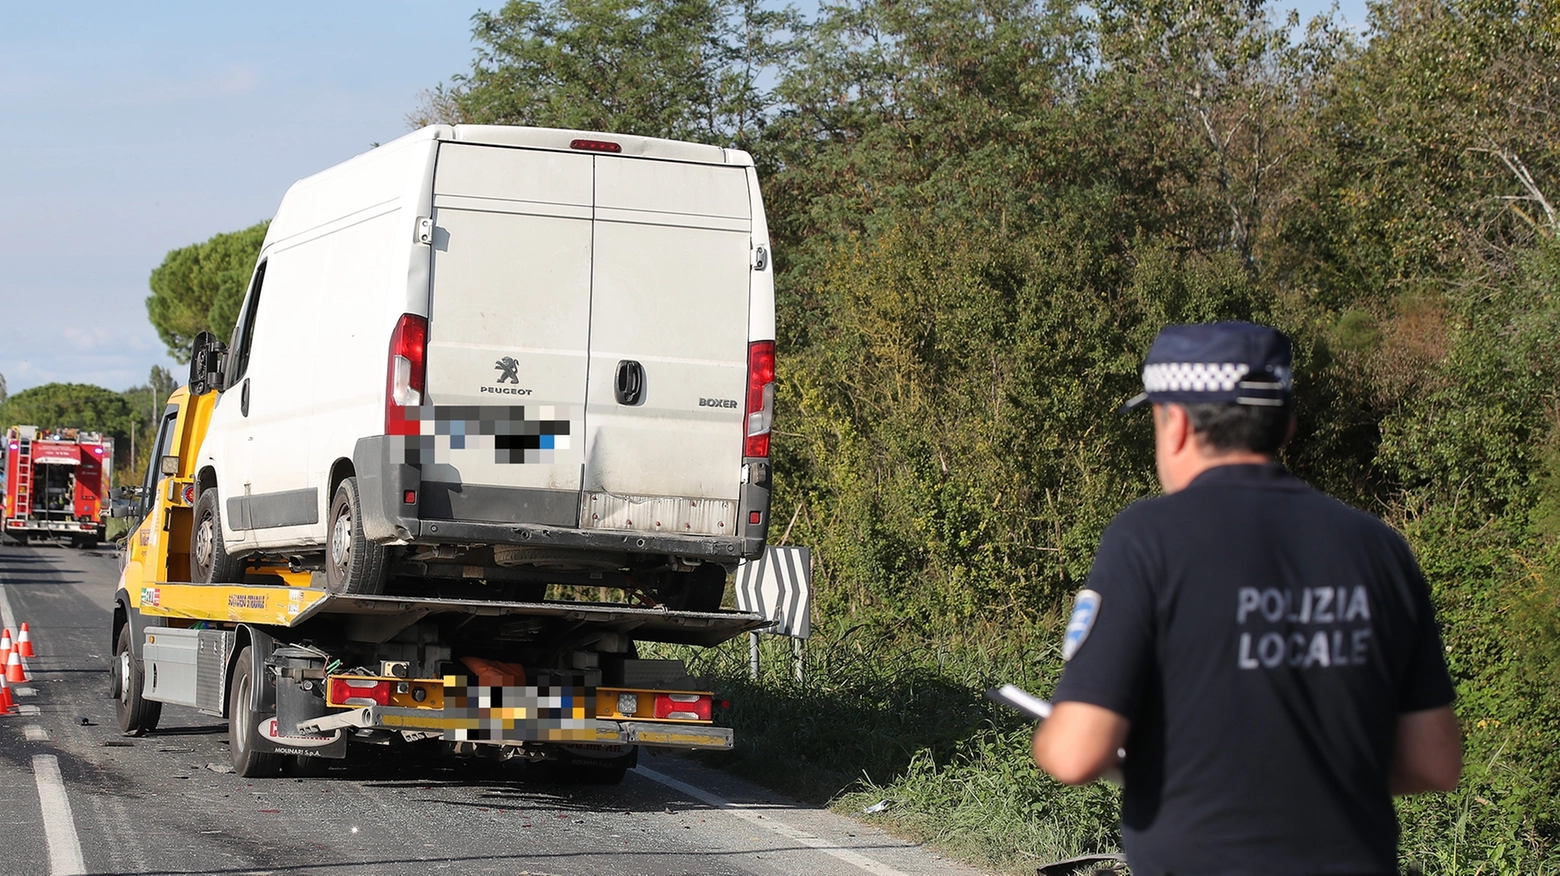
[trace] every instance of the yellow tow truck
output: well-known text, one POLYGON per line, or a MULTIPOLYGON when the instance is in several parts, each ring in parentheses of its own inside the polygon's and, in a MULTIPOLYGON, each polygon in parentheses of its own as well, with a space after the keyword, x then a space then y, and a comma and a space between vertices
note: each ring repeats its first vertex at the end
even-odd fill
POLYGON ((174 703, 228 719, 233 769, 244 777, 307 772, 346 754, 353 743, 440 745, 449 753, 554 762, 589 782, 616 783, 636 762, 638 745, 675 749, 728 749, 735 743, 730 729, 714 725, 715 695, 695 688, 679 660, 638 660, 637 641, 711 645, 768 624, 760 615, 735 611, 678 611, 659 605, 538 598, 516 601, 511 590, 483 587, 484 581, 403 581, 386 596, 329 593, 322 572, 251 559, 243 568, 243 583, 191 584, 191 529, 197 495, 195 460, 217 395, 207 382, 222 347, 207 336, 197 342, 190 384, 171 394, 131 514, 140 520, 128 536, 113 618, 113 693, 120 730, 130 736, 156 731, 163 703, 174 703))

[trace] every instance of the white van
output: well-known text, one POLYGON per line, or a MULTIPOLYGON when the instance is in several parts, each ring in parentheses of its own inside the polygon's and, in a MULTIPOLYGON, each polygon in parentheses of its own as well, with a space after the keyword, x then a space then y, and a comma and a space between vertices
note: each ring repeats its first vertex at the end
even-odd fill
POLYGON ((292 185, 269 229, 224 361, 220 394, 201 448, 190 562, 194 581, 241 581, 248 560, 287 561, 295 568, 321 569, 334 593, 380 593, 411 589, 535 596, 547 582, 621 586, 677 609, 717 608, 729 565, 762 552, 768 525, 775 338, 772 258, 753 161, 743 151, 642 137, 497 126, 429 126, 292 185))

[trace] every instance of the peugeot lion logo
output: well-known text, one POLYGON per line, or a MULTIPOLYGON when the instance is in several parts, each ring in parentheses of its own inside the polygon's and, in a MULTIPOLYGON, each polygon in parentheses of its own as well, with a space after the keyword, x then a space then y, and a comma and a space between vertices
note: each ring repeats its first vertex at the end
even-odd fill
MULTIPOLYGON (((494 369, 501 372, 494 384, 519 384, 518 375, 519 362, 513 357, 506 356, 495 361, 494 369)), ((483 385, 479 387, 479 393, 489 393, 519 396, 530 396, 533 389, 493 385, 483 385)))

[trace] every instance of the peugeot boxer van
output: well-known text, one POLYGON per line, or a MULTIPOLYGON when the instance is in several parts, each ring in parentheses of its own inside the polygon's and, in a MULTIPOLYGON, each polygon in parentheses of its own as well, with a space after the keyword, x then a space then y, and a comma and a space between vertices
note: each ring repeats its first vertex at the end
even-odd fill
POLYGON ((717 608, 729 566, 762 552, 768 526, 774 355, 773 272, 764 212, 752 159, 742 151, 649 138, 533 128, 429 126, 292 185, 272 220, 217 381, 220 390, 201 449, 191 547, 192 581, 240 581, 257 560, 322 571, 326 587, 337 593, 437 592, 531 598, 550 583, 614 586, 669 607, 696 610, 717 608))

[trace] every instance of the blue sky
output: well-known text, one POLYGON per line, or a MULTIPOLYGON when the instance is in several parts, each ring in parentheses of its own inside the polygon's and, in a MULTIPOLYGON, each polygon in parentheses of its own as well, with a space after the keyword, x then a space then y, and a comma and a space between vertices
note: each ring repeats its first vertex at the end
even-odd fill
MULTIPOLYGON (((214 2, 8 3, 0 33, 0 129, 6 132, 0 175, 0 370, 12 392, 55 381, 97 384, 115 390, 143 383, 155 363, 181 374, 146 318, 147 277, 170 250, 270 218, 288 184, 407 131, 405 116, 417 106, 419 93, 471 67, 470 15, 501 2, 378 0, 274 0, 261 4, 214 2)), ((1357 27, 1365 22, 1364 0, 1340 3, 1342 17, 1357 27)), ((1327 10, 1329 2, 1293 0, 1303 18, 1327 10)))

